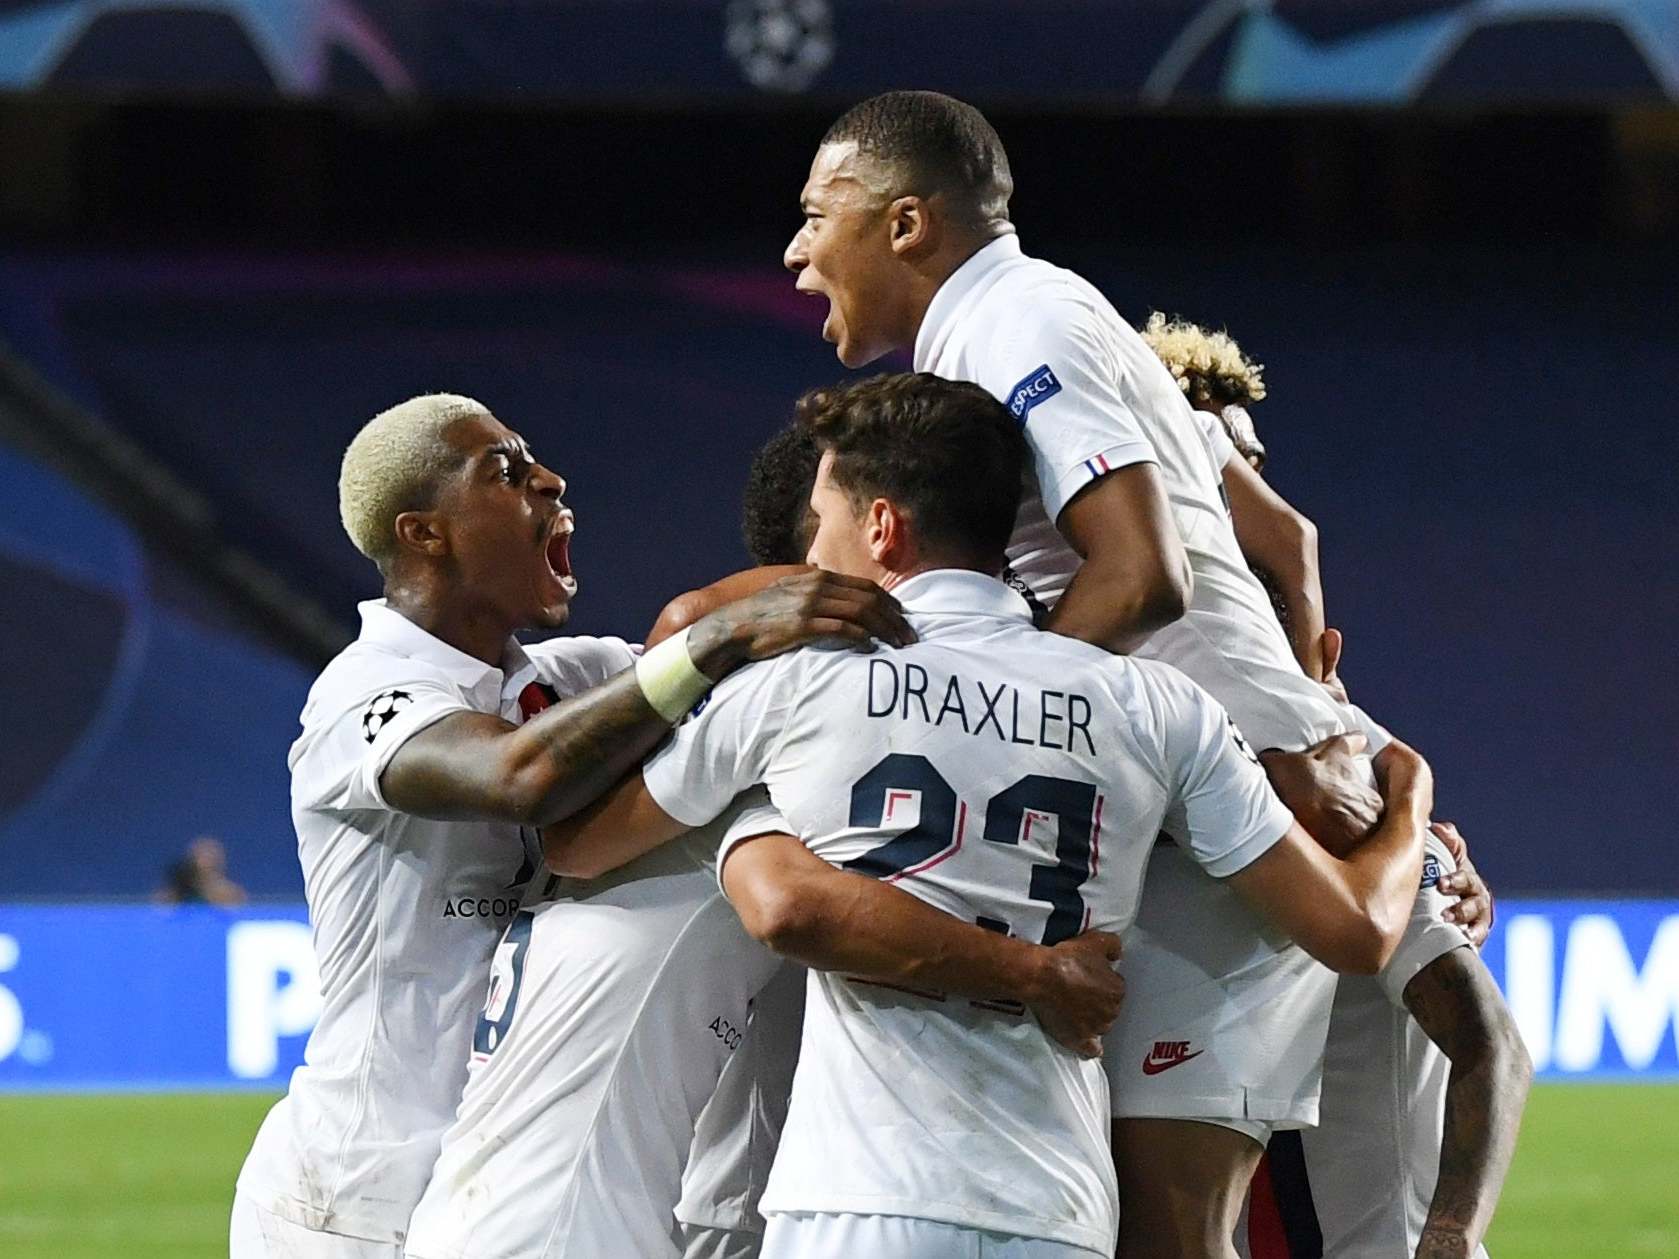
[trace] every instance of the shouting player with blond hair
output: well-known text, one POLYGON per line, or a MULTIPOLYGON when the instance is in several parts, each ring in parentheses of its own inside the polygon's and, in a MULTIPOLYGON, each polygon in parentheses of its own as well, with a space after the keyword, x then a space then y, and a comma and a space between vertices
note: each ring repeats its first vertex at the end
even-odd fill
POLYGON ((908 641, 897 605, 870 582, 808 571, 714 612, 641 658, 622 640, 564 636, 526 647, 513 632, 562 628, 577 588, 568 555, 574 517, 561 501, 566 484, 480 402, 454 394, 414 397, 372 419, 347 447, 340 480, 341 517, 354 544, 380 568, 386 596, 361 605, 362 632, 314 682, 290 756, 293 814, 322 986, 323 1009, 286 1096, 267 1115, 238 1179, 229 1237, 232 1259, 396 1259, 461 1091, 492 954, 539 867, 535 827, 570 814, 632 767, 717 680, 742 662, 808 642, 908 641))

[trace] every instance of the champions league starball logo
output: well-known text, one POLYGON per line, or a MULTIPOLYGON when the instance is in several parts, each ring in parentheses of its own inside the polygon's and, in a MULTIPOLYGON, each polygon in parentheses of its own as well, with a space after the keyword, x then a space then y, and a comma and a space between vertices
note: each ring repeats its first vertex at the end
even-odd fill
POLYGON ((376 696, 369 704, 362 717, 362 727, 366 741, 372 743, 400 710, 413 703, 410 693, 400 690, 391 690, 376 696))
POLYGON ((832 62, 835 46, 830 0, 731 0, 725 12, 725 48, 751 85, 767 91, 791 93, 803 91, 832 62))

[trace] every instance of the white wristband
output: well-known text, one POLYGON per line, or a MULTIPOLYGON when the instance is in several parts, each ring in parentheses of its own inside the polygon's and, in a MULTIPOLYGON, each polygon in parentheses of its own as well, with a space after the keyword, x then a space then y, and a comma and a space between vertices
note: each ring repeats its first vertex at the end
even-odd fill
POLYGON ((690 631, 686 628, 648 651, 637 659, 635 666, 638 684, 649 705, 668 722, 675 724, 709 693, 715 683, 693 664, 687 646, 690 631))

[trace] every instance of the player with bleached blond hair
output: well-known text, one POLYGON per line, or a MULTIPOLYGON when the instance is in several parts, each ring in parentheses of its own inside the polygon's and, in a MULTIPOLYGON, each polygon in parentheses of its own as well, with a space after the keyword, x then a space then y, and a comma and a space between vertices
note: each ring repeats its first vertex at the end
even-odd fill
MULTIPOLYGON (((1326 1046, 1319 1121, 1315 1128, 1274 1134, 1252 1191, 1247 1217, 1237 1235, 1238 1252, 1253 1259, 1307 1259, 1307 1255, 1367 1259, 1396 1255, 1435 1259, 1479 1254, 1511 1157, 1532 1068, 1512 1015, 1475 949, 1491 922, 1481 918, 1466 937, 1455 895, 1484 895, 1455 826, 1433 823, 1410 925, 1396 955, 1376 977, 1344 976, 1338 982, 1326 1046)), ((1270 513, 1299 514, 1257 478, 1264 451, 1245 407, 1265 397, 1259 369, 1227 335, 1155 312, 1142 332, 1193 403, 1210 443, 1220 454, 1238 540, 1253 565, 1275 561, 1275 553, 1254 545, 1277 535, 1264 521, 1270 513)), ((1338 695, 1346 695, 1335 674, 1341 636, 1332 629, 1324 652, 1328 679, 1338 695)))
POLYGON ((290 757, 293 811, 324 1004, 288 1093, 268 1114, 239 1176, 230 1226, 231 1259, 396 1259, 460 1094, 492 953, 540 867, 535 827, 569 815, 635 765, 718 679, 740 663, 810 642, 908 641, 897 605, 871 583, 810 570, 721 608, 642 656, 621 639, 564 637, 524 647, 514 631, 561 629, 578 586, 569 561, 574 518, 561 499, 567 485, 482 404, 457 394, 415 397, 374 417, 348 445, 340 476, 340 511, 349 538, 382 572, 385 597, 361 604, 361 634, 327 666, 310 690, 290 757))

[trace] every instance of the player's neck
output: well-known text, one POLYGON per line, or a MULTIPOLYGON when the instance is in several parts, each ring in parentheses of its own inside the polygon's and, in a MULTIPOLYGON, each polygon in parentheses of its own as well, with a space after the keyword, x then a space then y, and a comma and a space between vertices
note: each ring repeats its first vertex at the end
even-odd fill
POLYGON ((908 340, 908 345, 913 346, 934 299, 949 279, 976 254, 1002 235, 1014 235, 1013 225, 1005 225, 1006 231, 993 231, 987 234, 965 232, 939 248, 918 270, 913 302, 913 318, 908 340))
POLYGON ((883 569, 875 579, 882 589, 890 591, 916 577, 935 571, 951 571, 972 572, 995 578, 998 574, 965 563, 944 559, 931 559, 900 571, 883 569))
POLYGON ((416 586, 394 581, 387 583, 385 594, 389 606, 429 634, 461 652, 496 668, 501 666, 508 640, 517 627, 481 604, 439 597, 416 586))

